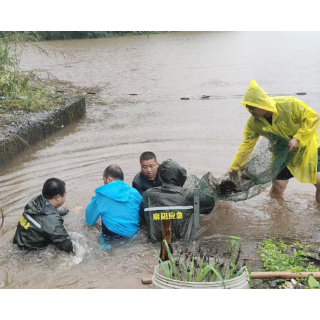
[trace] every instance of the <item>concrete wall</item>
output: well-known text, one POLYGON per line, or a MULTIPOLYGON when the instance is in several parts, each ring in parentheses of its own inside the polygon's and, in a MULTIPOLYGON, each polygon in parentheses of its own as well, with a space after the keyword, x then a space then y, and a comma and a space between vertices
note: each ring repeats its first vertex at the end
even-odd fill
POLYGON ((17 136, 21 137, 23 139, 30 145, 34 144, 71 123, 81 118, 85 115, 86 111, 85 98, 73 98, 67 100, 66 103, 54 110, 34 115, 24 122, 10 128, 0 134, 0 166, 4 164, 12 159, 28 147, 28 146, 20 140, 17 136))

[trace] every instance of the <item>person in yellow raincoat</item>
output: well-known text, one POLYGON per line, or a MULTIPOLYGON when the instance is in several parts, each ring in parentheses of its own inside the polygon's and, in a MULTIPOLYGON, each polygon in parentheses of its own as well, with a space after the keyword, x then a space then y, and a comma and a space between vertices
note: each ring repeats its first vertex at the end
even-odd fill
POLYGON ((263 89, 252 79, 250 85, 241 102, 251 115, 246 124, 244 132, 244 139, 227 173, 229 174, 238 169, 247 162, 258 140, 259 136, 266 136, 267 131, 289 139, 289 152, 296 150, 296 154, 284 170, 280 172, 276 178, 272 183, 272 187, 269 194, 273 197, 277 197, 281 196, 286 188, 289 179, 294 177, 299 181, 303 183, 313 183, 316 187, 316 201, 320 203, 320 161, 318 165, 320 140, 317 131, 319 123, 319 115, 302 101, 292 96, 285 96, 269 97, 263 89))

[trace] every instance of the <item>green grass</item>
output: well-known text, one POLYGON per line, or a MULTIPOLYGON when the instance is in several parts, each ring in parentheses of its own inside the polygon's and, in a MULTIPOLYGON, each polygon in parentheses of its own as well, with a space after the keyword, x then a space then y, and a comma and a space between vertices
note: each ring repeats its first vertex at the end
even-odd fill
MULTIPOLYGON (((38 111, 49 110, 54 108, 63 102, 62 98, 57 96, 54 87, 50 85, 38 76, 37 70, 33 70, 28 72, 22 72, 20 69, 20 56, 23 51, 26 42, 31 38, 29 34, 22 32, 0 32, 0 113, 7 113, 13 110, 38 111), (5 96, 5 100, 1 98, 5 96)), ((39 48, 40 54, 45 50, 39 48)))
MULTIPOLYGON (((280 240, 273 238, 263 240, 261 248, 258 252, 262 262, 265 270, 270 271, 283 271, 296 273, 303 272, 319 272, 320 270, 319 268, 314 266, 312 262, 308 262, 307 255, 313 256, 314 246, 310 245, 302 245, 300 242, 296 241, 293 245, 289 245, 280 240)), ((299 282, 306 284, 310 287, 316 287, 316 281, 312 276, 307 279, 300 279, 299 282)))

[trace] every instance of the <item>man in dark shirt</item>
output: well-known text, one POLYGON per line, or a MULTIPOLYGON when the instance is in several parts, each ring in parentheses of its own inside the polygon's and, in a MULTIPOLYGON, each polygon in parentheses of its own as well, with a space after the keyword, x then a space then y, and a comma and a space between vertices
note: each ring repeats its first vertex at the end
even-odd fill
POLYGON ((142 153, 140 157, 141 172, 136 175, 132 183, 132 187, 136 189, 141 195, 147 190, 151 188, 156 187, 163 186, 159 178, 159 174, 158 170, 159 166, 156 156, 153 152, 148 151, 142 153))

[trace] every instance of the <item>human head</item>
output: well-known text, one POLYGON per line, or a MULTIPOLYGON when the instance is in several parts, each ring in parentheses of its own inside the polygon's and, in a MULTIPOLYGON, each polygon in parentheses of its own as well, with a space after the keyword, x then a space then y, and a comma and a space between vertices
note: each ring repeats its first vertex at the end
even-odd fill
POLYGON ((59 179, 55 178, 51 178, 47 180, 46 180, 43 186, 42 193, 43 197, 48 200, 51 204, 55 206, 56 208, 61 206, 65 203, 67 191, 66 193, 66 186, 65 182, 59 179))
POLYGON ((156 155, 152 152, 148 151, 147 152, 143 152, 140 157, 141 172, 146 178, 150 180, 154 180, 154 179, 157 174, 158 169, 159 165, 157 161, 156 155))
POLYGON ((273 113, 277 113, 276 102, 274 98, 268 96, 266 92, 262 89, 256 81, 252 80, 251 79, 249 87, 246 92, 241 102, 240 103, 256 118, 265 116, 268 117, 272 115, 273 113))
POLYGON ((104 183, 107 184, 116 180, 120 180, 123 181, 124 179, 124 175, 122 170, 118 165, 114 164, 111 165, 110 165, 104 170, 103 177, 104 183))
POLYGON ((272 114, 272 112, 262 109, 252 106, 247 104, 246 106, 249 111, 253 117, 257 118, 260 117, 267 116, 271 116, 272 114))
POLYGON ((159 169, 159 173, 160 179, 164 187, 165 186, 170 187, 174 186, 178 186, 182 187, 184 184, 187 178, 187 173, 186 169, 181 166, 175 161, 171 159, 169 159, 162 162, 159 169))

